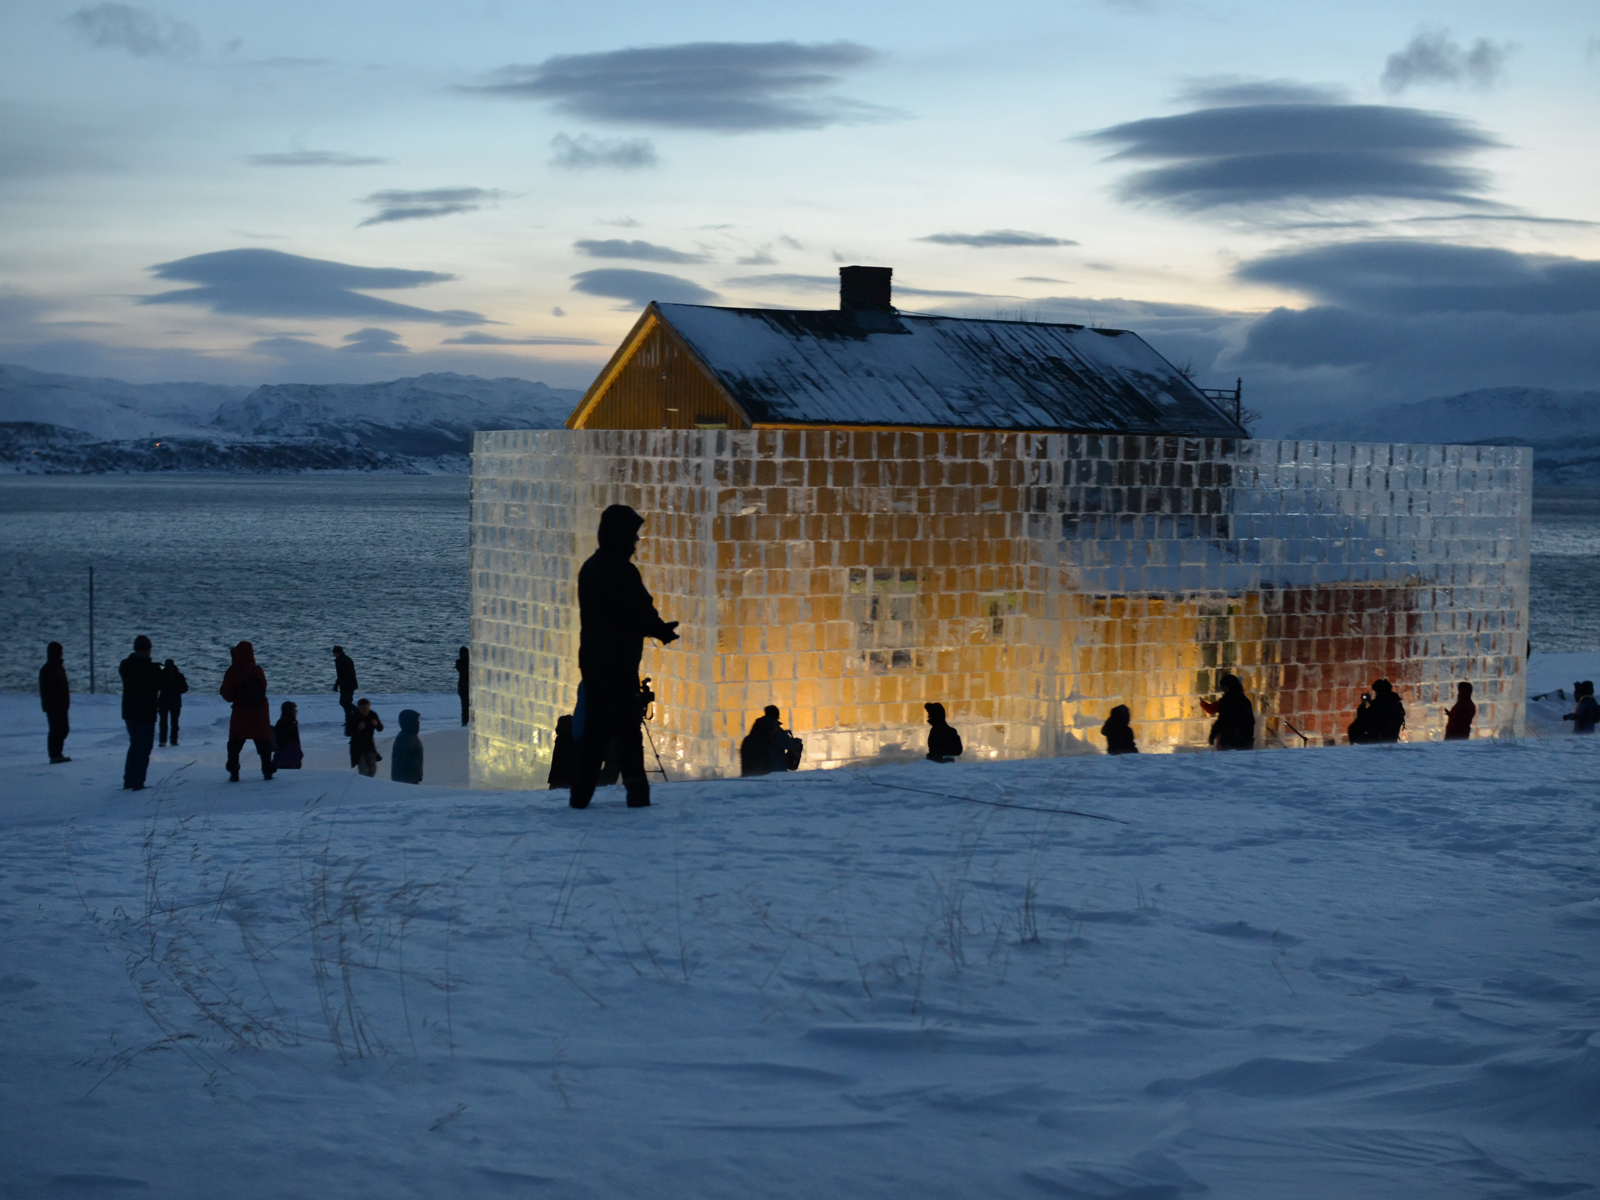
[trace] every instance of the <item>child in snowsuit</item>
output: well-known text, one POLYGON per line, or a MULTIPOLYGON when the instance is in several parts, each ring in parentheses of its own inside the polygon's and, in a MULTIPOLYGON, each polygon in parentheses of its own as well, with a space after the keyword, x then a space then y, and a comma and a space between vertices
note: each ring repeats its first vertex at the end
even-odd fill
POLYGON ((1600 705, 1596 701, 1594 695, 1594 685, 1592 681, 1582 681, 1574 685, 1575 708, 1573 712, 1563 716, 1563 721, 1573 721, 1573 732, 1579 734, 1593 734, 1600 719, 1600 705))
POLYGON ((1469 740, 1471 735, 1471 725, 1476 712, 1476 707, 1472 698, 1473 686, 1468 682, 1460 682, 1458 688, 1456 704, 1446 711, 1446 726, 1444 736, 1444 741, 1469 740))
POLYGON ((399 713, 400 731, 393 745, 391 753, 391 780, 419 785, 423 779, 424 749, 419 737, 420 713, 415 710, 407 709, 399 713))
POLYGON ((294 702, 284 701, 281 706, 279 720, 274 727, 274 738, 276 746, 274 761, 275 769, 303 769, 303 754, 298 731, 297 706, 294 702))
POLYGON ((367 698, 362 698, 351 711, 350 726, 350 749, 351 763, 364 777, 375 777, 376 763, 382 759, 375 748, 374 734, 383 730, 383 724, 367 698))
POLYGON ((170 744, 175 747, 179 745, 179 725, 183 696, 188 690, 186 678, 171 658, 165 660, 161 675, 158 699, 158 735, 159 745, 165 747, 168 743, 170 726, 170 744))

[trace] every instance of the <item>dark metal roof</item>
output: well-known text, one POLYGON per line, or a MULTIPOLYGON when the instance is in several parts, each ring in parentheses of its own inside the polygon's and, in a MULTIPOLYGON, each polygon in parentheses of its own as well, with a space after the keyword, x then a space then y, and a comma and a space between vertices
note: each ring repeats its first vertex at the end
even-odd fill
POLYGON ((841 310, 805 311, 726 308, 659 302, 655 307, 755 423, 871 425, 1172 434, 1225 437, 1246 436, 1235 421, 1135 333, 1080 326, 841 310))

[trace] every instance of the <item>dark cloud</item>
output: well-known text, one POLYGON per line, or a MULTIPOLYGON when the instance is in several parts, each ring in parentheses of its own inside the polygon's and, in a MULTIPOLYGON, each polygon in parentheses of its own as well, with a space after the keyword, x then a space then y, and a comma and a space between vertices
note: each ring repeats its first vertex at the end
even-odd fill
POLYGON ((342 152, 299 150, 290 152, 247 155, 247 161, 253 165, 273 167, 354 167, 386 164, 389 160, 383 158, 357 155, 342 152))
POLYGON ((402 342, 399 334, 382 328, 368 327, 346 335, 342 338, 346 344, 339 348, 341 352, 377 354, 406 354, 410 351, 402 342))
POLYGON ((639 305, 655 301, 698 304, 716 300, 717 294, 689 280, 663 273, 621 268, 601 268, 578 273, 573 276, 572 290, 591 295, 622 299, 639 305))
POLYGON ((591 257, 614 259, 624 259, 681 264, 706 262, 709 258, 707 254, 685 252, 639 240, 607 239, 601 240, 585 239, 574 242, 574 250, 591 257))
POLYGON ((509 66, 498 72, 494 82, 470 90, 481 94, 549 101, 559 111, 584 118, 617 123, 711 130, 728 133, 784 129, 812 129, 885 116, 882 109, 822 94, 838 82, 841 73, 863 67, 878 58, 874 50, 845 41, 814 45, 786 41, 759 43, 701 42, 552 57, 536 65, 509 66))
MULTIPOLYGON (((474 331, 457 337, 444 339, 443 344, 450 345, 601 345, 596 339, 578 337, 541 336, 537 335, 518 338, 510 338, 474 331)), ((557 308, 553 315, 564 315, 557 308)))
POLYGON ((774 273, 730 278, 723 281, 724 286, 740 288, 781 288, 789 290, 810 291, 820 290, 837 291, 839 284, 838 276, 823 276, 789 273, 774 273))
MULTIPOLYGON (((723 281, 724 286, 745 289, 779 288, 794 291, 823 291, 837 294, 840 285, 838 276, 776 273, 729 278, 723 281)), ((892 291, 897 296, 903 295, 937 298, 1005 298, 977 292, 919 288, 894 281, 892 291)))
POLYGON ((649 138, 604 139, 581 133, 575 138, 559 133, 551 142, 553 154, 550 163, 554 167, 579 170, 605 168, 628 170, 655 167, 658 162, 653 144, 649 138))
POLYGON ((1415 399, 1490 386, 1590 387, 1600 374, 1600 313, 1529 314, 1490 312, 1436 312, 1397 317, 1321 306, 1303 310, 1278 309, 1252 322, 1239 360, 1242 370, 1280 368, 1320 381, 1319 393, 1341 395, 1345 405, 1355 407, 1384 400, 1415 399))
POLYGON ((1458 165, 1459 158, 1499 143, 1466 120, 1412 108, 1375 105, 1269 103, 1210 107, 1179 115, 1130 122, 1086 135, 1087 140, 1122 147, 1113 159, 1169 160, 1170 164, 1139 172, 1125 179, 1119 190, 1126 199, 1158 201, 1189 211, 1220 207, 1401 199, 1476 205, 1488 182, 1483 173, 1458 165))
POLYGON ((1466 84, 1486 89, 1498 81, 1513 47, 1508 43, 1497 44, 1480 37, 1468 49, 1455 42, 1446 28, 1421 31, 1400 51, 1388 56, 1381 80, 1384 90, 1397 94, 1412 86, 1431 83, 1466 84))
POLYGON ((360 227, 410 220, 427 219, 479 211, 485 203, 498 199, 503 195, 501 191, 471 187, 415 190, 387 190, 374 193, 364 198, 361 203, 378 206, 379 212, 360 223, 360 227))
POLYGON ((1600 261, 1515 253, 1504 249, 1393 239, 1335 244, 1273 255, 1244 264, 1235 273, 1246 281, 1273 285, 1296 291, 1322 302, 1370 314, 1401 314, 1483 312, 1538 314, 1600 312, 1600 261))
POLYGON ((456 276, 431 271, 366 267, 303 257, 269 249, 247 248, 201 254, 151 267, 157 278, 193 283, 199 286, 139 297, 138 304, 188 304, 204 306, 219 314, 280 318, 368 318, 464 325, 494 323, 479 314, 460 310, 433 311, 367 296, 364 291, 402 290, 455 280, 456 276))
POLYGON ((1182 101, 1207 107, 1270 104, 1332 104, 1342 102, 1348 94, 1346 89, 1331 85, 1308 84, 1286 79, 1259 80, 1228 76, 1215 76, 1190 81, 1178 96, 1182 101))
POLYGON ((770 253, 770 247, 764 246, 736 258, 736 264, 742 266, 762 266, 775 265, 778 260, 770 253))
POLYGON ((1077 241, 1012 229, 997 229, 973 234, 953 232, 939 233, 922 237, 916 240, 937 244, 964 246, 978 248, 1007 247, 1057 247, 1079 245, 1077 241))
POLYGON ((201 47, 197 31, 187 23, 121 3, 103 3, 77 9, 66 18, 66 23, 93 47, 119 49, 138 57, 181 57, 197 53, 201 47))
POLYGON ((1599 222, 1569 218, 1544 217, 1520 214, 1486 213, 1421 216, 1405 218, 1399 223, 1406 224, 1458 223, 1498 223, 1594 227, 1600 224, 1599 222))

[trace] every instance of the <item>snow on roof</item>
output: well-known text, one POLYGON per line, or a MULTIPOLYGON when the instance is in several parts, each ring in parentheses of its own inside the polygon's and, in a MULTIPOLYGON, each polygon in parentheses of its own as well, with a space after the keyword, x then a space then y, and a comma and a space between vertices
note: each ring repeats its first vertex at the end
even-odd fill
POLYGON ((1135 333, 1072 325, 953 318, 855 310, 791 311, 658 303, 655 307, 756 423, 871 424, 1028 430, 1102 431, 1232 437, 1244 435, 1237 424, 1135 333))

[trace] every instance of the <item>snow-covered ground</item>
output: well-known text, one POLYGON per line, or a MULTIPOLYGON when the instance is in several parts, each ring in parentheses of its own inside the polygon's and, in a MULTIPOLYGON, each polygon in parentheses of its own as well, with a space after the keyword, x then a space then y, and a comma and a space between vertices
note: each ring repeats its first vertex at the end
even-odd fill
MULTIPOLYGON (((463 791, 463 746, 451 696, 375 698, 389 727, 405 704, 423 711, 430 783, 420 788, 355 777, 346 763, 332 696, 299 698, 311 770, 225 783, 222 703, 191 696, 181 750, 156 753, 150 792, 119 791, 123 742, 114 696, 77 700, 67 766, 43 766, 44 721, 29 696, 0 696, 0 1195, 730 1197, 1398 1198, 1579 1196, 1600 1194, 1600 879, 1596 865, 1598 739, 1561 736, 1463 744, 889 768, 657 787, 655 808, 629 812, 615 788, 578 814, 558 794, 463 791)), ((1539 687, 1600 675, 1582 663, 1534 661, 1539 687)))

